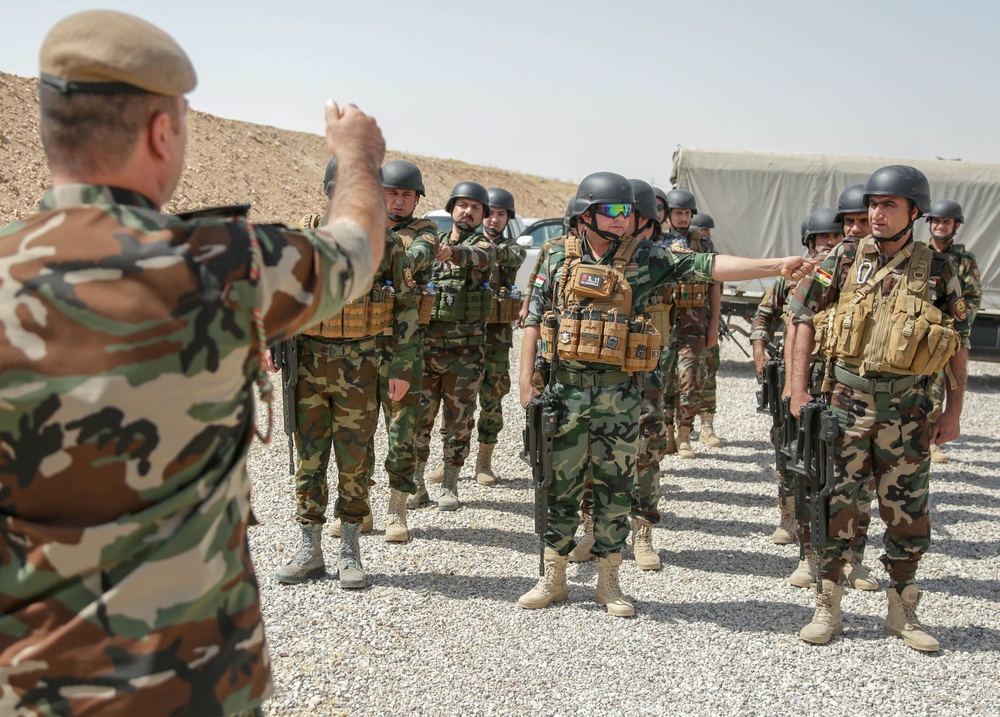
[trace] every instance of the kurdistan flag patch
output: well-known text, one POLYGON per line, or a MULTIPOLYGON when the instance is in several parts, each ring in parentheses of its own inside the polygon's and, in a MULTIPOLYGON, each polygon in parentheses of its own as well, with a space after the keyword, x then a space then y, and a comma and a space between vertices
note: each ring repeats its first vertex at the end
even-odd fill
POLYGON ((820 284, 825 287, 829 287, 832 281, 832 275, 826 271, 820 268, 817 268, 815 274, 815 280, 820 284))

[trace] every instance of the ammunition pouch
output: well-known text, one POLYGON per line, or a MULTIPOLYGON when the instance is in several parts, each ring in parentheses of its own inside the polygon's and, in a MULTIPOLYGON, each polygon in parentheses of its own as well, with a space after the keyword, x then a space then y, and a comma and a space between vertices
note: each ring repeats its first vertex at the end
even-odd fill
POLYGON ((453 322, 464 321, 480 321, 489 317, 492 307, 492 293, 488 288, 480 287, 458 287, 446 284, 437 285, 431 316, 432 320, 453 322))
POLYGON ((341 312, 332 317, 306 329, 302 333, 308 336, 317 336, 325 338, 346 339, 355 339, 375 336, 384 332, 392 323, 394 296, 381 287, 372 289, 369 295, 360 298, 345 305, 341 312))
POLYGON ((435 302, 435 295, 428 293, 426 287, 421 287, 418 299, 418 313, 419 315, 418 322, 420 326, 426 326, 430 323, 435 302))
POLYGON ((657 330, 661 336, 661 346, 665 346, 669 345, 672 328, 672 304, 659 303, 647 305, 646 311, 657 330))
POLYGON ((680 308, 703 308, 707 305, 709 283, 679 283, 675 285, 674 296, 674 305, 680 308))
POLYGON ((493 296, 491 306, 492 306, 491 313, 487 321, 490 324, 505 324, 517 321, 520 313, 521 303, 521 299, 511 299, 502 295, 502 296, 493 296))

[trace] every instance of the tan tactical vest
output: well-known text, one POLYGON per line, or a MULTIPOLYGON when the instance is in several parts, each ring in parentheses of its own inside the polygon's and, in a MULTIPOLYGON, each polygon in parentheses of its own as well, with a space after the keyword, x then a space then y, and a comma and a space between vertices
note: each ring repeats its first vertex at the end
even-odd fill
MULTIPOLYGON (((696 282, 676 283, 673 290, 673 303, 678 309, 697 308, 705 308, 708 297, 709 283, 696 282)), ((691 251, 695 253, 702 253, 701 234, 697 229, 689 229, 687 241, 691 251)))
MULTIPOLYGON (((418 322, 420 326, 427 326, 430 322, 435 301, 435 295, 427 286, 425 272, 414 272, 414 278, 417 282, 416 291, 418 295, 418 309, 419 317, 418 322)), ((417 235, 428 233, 436 239, 437 227, 433 221, 422 217, 410 223, 406 226, 395 230, 400 237, 405 249, 409 249, 417 235)))
POLYGON ((814 316, 816 350, 858 371, 862 376, 872 373, 931 375, 942 369, 960 346, 960 336, 953 326, 953 319, 934 306, 929 280, 932 250, 923 242, 913 242, 905 247, 877 272, 864 256, 863 249, 874 241, 869 238, 860 245, 837 304, 814 316), (879 287, 886 276, 909 257, 909 262, 902 276, 888 296, 883 297, 879 287))
POLYGON ((658 365, 661 343, 659 331, 646 315, 632 316, 632 290, 625 276, 625 269, 638 247, 638 241, 632 236, 621 241, 610 265, 582 263, 582 239, 572 234, 565 240, 566 257, 559 285, 555 287, 554 310, 547 313, 542 321, 543 356, 552 361, 554 350, 560 359, 605 363, 615 365, 628 372, 653 370, 658 365))

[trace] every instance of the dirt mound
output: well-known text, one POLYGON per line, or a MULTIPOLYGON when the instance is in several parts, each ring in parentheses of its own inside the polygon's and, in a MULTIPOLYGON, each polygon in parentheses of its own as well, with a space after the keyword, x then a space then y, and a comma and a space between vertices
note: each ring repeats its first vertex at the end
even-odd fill
MULTIPOLYGON (((253 203, 252 219, 256 221, 293 223, 305 213, 315 211, 322 202, 321 181, 329 156, 323 136, 226 119, 192 110, 189 114, 189 139, 184 176, 171 202, 163 208, 168 212, 179 212, 210 206, 246 202, 253 203)), ((51 180, 38 134, 37 80, 0 73, 0 117, 4 117, 0 135, 0 225, 33 213, 51 180)), ((473 179, 488 187, 503 186, 515 195, 519 215, 541 217, 562 215, 575 186, 563 182, 455 161, 417 156, 389 151, 386 159, 406 158, 420 165, 427 193, 417 211, 442 208, 453 186, 460 181, 473 179)))

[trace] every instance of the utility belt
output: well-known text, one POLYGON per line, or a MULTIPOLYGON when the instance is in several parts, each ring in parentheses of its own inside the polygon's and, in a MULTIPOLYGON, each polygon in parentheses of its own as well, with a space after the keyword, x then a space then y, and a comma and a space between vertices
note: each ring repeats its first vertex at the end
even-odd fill
POLYGON ((556 371, 555 380, 564 385, 585 388, 596 387, 601 388, 611 386, 631 380, 630 374, 624 371, 613 371, 601 373, 580 373, 561 369, 556 371))
POLYGON ((661 347, 669 345, 672 331, 672 304, 661 303, 647 305, 646 312, 661 336, 661 347))
POLYGON ((563 309, 557 321, 554 312, 546 312, 539 331, 543 342, 542 356, 551 362, 556 354, 560 360, 592 361, 620 366, 625 372, 645 372, 657 368, 661 350, 662 338, 653 321, 643 316, 630 321, 624 313, 616 309, 604 311, 594 308, 563 309))
POLYGON ((897 394, 908 390, 925 379, 925 375, 909 375, 891 379, 869 379, 861 377, 850 368, 839 363, 835 363, 833 367, 833 376, 836 381, 856 390, 869 394, 884 393, 897 394))
POLYGON ((454 348, 472 346, 479 346, 485 344, 485 335, 476 335, 478 336, 458 337, 454 338, 444 337, 425 337, 424 342, 424 347, 435 348, 454 348))
POLYGON ((391 326, 394 302, 394 294, 391 287, 376 287, 371 290, 369 294, 345 305, 341 312, 332 317, 302 331, 304 335, 328 338, 341 338, 352 339, 370 337, 380 334, 391 326))
POLYGON ((433 306, 431 312, 431 319, 437 321, 457 322, 462 321, 481 321, 486 319, 491 315, 493 295, 491 289, 484 287, 459 287, 444 285, 438 285, 435 290, 433 306))
POLYGON ((676 283, 674 291, 674 305, 680 308, 688 308, 705 307, 707 301, 709 284, 705 283, 676 283))
POLYGON ((299 344, 299 352, 331 358, 355 357, 362 354, 375 351, 377 344, 375 336, 345 343, 327 343, 309 339, 307 335, 307 339, 299 344))

